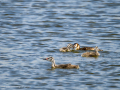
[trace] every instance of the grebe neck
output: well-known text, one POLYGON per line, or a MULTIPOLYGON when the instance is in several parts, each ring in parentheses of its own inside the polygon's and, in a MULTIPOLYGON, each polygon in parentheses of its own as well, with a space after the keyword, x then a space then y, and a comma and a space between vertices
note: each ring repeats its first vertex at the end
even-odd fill
POLYGON ((53 60, 52 65, 52 66, 54 69, 56 65, 55 64, 55 60, 53 60))
POLYGON ((80 49, 80 45, 77 45, 76 50, 79 50, 80 49))
POLYGON ((100 55, 98 51, 99 50, 95 50, 96 55, 100 55))

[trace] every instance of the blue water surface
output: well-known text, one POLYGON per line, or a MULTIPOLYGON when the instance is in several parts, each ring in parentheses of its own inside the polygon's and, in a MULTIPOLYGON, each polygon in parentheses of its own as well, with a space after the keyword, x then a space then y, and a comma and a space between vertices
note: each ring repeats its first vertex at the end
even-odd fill
POLYGON ((120 90, 120 0, 0 0, 0 90, 36 90, 34 89, 43 90, 120 90), (67 46, 68 43, 79 43, 81 47, 86 46, 93 47, 97 46, 104 51, 99 51, 100 55, 98 58, 91 58, 81 57, 81 54, 87 51, 68 52, 64 53, 59 51, 61 47, 67 46), (50 56, 54 57, 56 64, 65 64, 69 63, 80 66, 80 69, 51 69, 51 63, 42 59, 50 56))

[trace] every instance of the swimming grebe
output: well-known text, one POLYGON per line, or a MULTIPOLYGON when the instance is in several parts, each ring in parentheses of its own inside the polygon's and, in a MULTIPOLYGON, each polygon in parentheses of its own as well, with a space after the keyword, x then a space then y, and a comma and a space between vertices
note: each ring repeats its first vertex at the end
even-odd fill
POLYGON ((87 52, 82 54, 81 56, 84 57, 95 57, 101 55, 98 53, 98 49, 99 50, 97 46, 94 48, 95 52, 87 52))
POLYGON ((67 69, 78 69, 79 67, 79 65, 75 65, 67 64, 56 65, 55 62, 54 58, 53 57, 49 57, 42 60, 46 60, 52 62, 52 68, 56 68, 67 69))
POLYGON ((68 44, 67 47, 60 48, 59 51, 63 52, 67 52, 71 51, 71 47, 73 50, 74 46, 73 44, 68 44))
MULTIPOLYGON (((95 50, 95 48, 91 47, 86 47, 80 48, 80 45, 78 43, 74 43, 75 50, 95 50)), ((104 51, 100 49, 99 49, 98 51, 104 51)))

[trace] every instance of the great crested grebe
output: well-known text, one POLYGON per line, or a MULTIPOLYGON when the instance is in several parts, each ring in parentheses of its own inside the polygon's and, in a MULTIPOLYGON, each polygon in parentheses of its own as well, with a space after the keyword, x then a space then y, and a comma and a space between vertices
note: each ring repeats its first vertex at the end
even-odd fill
POLYGON ((98 50, 99 50, 97 46, 94 48, 95 52, 86 52, 81 55, 83 57, 96 57, 100 55, 98 52, 98 50))
POLYGON ((53 57, 49 57, 42 60, 46 60, 52 62, 52 68, 54 68, 55 70, 55 68, 68 69, 79 69, 79 65, 75 65, 67 64, 56 65, 55 62, 54 58, 53 57))
POLYGON ((63 47, 58 50, 62 52, 67 52, 72 51, 71 48, 72 48, 73 50, 74 46, 73 44, 68 44, 67 47, 63 47))
MULTIPOLYGON (((80 48, 80 45, 78 43, 74 43, 75 50, 95 50, 95 48, 93 47, 86 47, 80 48)), ((98 49, 98 51, 102 51, 104 50, 98 49)))

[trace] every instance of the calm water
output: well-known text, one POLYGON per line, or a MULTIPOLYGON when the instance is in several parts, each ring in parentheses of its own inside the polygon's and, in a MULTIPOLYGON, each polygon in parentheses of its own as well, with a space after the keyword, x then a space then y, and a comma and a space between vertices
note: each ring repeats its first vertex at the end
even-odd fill
POLYGON ((95 90, 120 90, 120 0, 0 0, 0 90, 21 90, 19 89, 29 90, 40 89, 45 90, 49 89, 50 90, 95 90), (86 51, 69 52, 65 53, 59 52, 59 48, 66 46, 69 43, 78 43, 82 46, 89 46, 93 47, 97 46, 105 51, 98 52, 101 54, 98 58, 89 58, 81 57, 81 54, 86 51), (80 69, 59 69, 51 70, 51 63, 42 59, 49 56, 53 56, 57 64, 61 64, 70 63, 80 66, 80 69))

